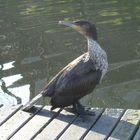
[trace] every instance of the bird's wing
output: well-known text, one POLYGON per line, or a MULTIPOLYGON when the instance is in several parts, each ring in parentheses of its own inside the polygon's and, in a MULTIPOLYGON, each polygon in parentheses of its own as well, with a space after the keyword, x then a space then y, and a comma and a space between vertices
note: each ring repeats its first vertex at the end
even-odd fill
POLYGON ((89 55, 90 54, 86 53, 82 55, 75 60, 68 64, 68 65, 64 71, 61 74, 57 80, 55 87, 55 95, 68 96, 74 96, 78 98, 80 98, 91 92, 99 82, 101 77, 101 72, 100 70, 96 70, 95 65, 91 59, 90 60, 89 55))
POLYGON ((87 56, 87 53, 84 53, 84 54, 80 56, 76 59, 70 63, 66 66, 54 76, 51 80, 45 87, 41 93, 44 95, 42 96, 52 96, 54 94, 54 90, 56 86, 56 84, 58 80, 61 75, 64 75, 65 72, 68 71, 68 70, 71 66, 71 69, 73 65, 74 66, 77 62, 81 61, 81 57, 82 58, 85 56, 87 56))
POLYGON ((92 91, 94 88, 99 82, 101 76, 101 72, 98 70, 96 70, 95 66, 92 60, 90 60, 89 55, 88 53, 84 53, 84 54, 80 56, 76 59, 70 63, 59 72, 46 86, 42 92, 43 94, 43 96, 52 96, 55 94, 59 94, 64 95, 62 94, 68 95, 72 95, 74 94, 78 96, 78 94, 82 95, 83 94, 81 93, 86 94, 92 91))

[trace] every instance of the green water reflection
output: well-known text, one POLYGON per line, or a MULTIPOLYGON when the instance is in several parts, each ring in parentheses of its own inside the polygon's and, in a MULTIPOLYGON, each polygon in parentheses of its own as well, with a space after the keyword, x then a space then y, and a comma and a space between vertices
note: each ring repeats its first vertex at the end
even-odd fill
POLYGON ((84 98, 82 101, 86 104, 94 106, 113 107, 140 108, 139 100, 140 96, 140 43, 139 39, 140 35, 140 0, 92 0, 62 0, 40 0, 42 1, 34 0, 21 0, 23 1, 15 0, 0 0, 0 88, 0 104, 9 104, 26 103, 30 98, 34 97, 55 74, 68 63, 86 51, 86 41, 82 36, 68 28, 61 26, 57 24, 59 20, 75 20, 84 19, 92 21, 97 25, 99 37, 99 41, 101 45, 107 52, 109 61, 109 71, 103 81, 102 84, 97 87, 94 93, 84 98))

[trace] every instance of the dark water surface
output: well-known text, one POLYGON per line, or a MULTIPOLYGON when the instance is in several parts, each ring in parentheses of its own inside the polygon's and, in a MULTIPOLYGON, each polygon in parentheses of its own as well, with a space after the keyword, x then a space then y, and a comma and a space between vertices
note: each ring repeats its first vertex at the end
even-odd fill
POLYGON ((89 20, 95 23, 98 29, 99 39, 99 43, 106 51, 108 55, 109 65, 109 70, 102 83, 102 84, 97 87, 94 93, 84 98, 82 101, 86 104, 94 106, 107 107, 117 107, 136 108, 140 108, 140 0, 56 0, 0 0, 0 104, 10 105, 23 103, 24 104, 31 98, 35 96, 44 86, 46 82, 50 80, 61 68, 87 50, 86 45, 86 40, 80 35, 69 28, 64 27, 57 24, 59 20, 70 20, 68 21, 83 19, 89 20))

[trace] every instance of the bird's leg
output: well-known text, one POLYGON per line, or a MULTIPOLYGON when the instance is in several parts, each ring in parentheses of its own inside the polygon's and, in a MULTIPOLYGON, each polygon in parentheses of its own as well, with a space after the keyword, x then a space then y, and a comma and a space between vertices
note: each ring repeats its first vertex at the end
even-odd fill
POLYGON ((78 115, 95 115, 95 112, 93 110, 92 111, 90 107, 86 107, 82 105, 78 100, 77 102, 73 104, 73 109, 74 113, 76 113, 78 115))

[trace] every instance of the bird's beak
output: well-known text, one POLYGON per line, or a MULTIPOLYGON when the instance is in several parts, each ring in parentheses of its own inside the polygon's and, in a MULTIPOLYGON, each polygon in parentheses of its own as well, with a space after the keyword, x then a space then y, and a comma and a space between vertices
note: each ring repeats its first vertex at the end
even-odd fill
POLYGON ((75 30, 79 32, 82 32, 82 30, 81 26, 77 25, 76 25, 72 22, 63 21, 59 21, 59 24, 64 25, 71 27, 75 30))

